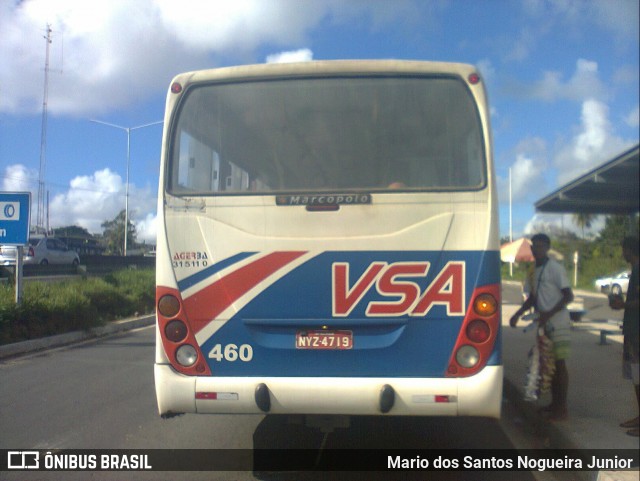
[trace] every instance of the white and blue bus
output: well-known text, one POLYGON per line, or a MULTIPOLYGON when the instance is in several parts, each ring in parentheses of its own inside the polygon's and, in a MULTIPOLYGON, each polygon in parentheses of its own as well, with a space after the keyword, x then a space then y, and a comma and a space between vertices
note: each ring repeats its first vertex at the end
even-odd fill
POLYGON ((321 61, 295 64, 269 64, 216 69, 179 74, 173 81, 167 98, 158 206, 156 394, 160 413, 264 413, 283 414, 500 416, 502 388, 498 217, 488 107, 482 79, 472 65, 408 61, 321 61))

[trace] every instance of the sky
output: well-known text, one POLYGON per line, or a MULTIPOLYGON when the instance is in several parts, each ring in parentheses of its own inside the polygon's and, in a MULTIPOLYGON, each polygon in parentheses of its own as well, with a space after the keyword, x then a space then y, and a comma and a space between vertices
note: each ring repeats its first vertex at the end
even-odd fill
MULTIPOLYGON (((639 143, 639 0, 209 0, 0 0, 0 191, 31 191, 34 208, 37 204, 41 158, 43 162, 50 228, 77 224, 93 233, 102 233, 101 224, 124 210, 127 173, 127 129, 163 120, 166 93, 172 78, 180 72, 242 64, 339 59, 404 59, 465 62, 478 66, 489 94, 500 205, 500 234, 504 237, 512 233, 514 238, 553 226, 577 230, 571 215, 539 215, 533 203, 571 180, 639 143), (49 59, 46 130, 43 124, 47 24, 52 28, 49 59), (97 123, 92 120, 118 125, 120 129, 97 123)), ((154 125, 130 130, 129 211, 141 241, 155 244, 157 191, 162 126, 154 125)), ((594 224, 593 231, 602 226, 602 218, 594 224)))

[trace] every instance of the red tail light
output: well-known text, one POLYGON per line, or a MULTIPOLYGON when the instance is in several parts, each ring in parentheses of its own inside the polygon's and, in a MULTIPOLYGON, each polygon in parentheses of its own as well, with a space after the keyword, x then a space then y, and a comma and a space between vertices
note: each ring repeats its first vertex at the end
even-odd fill
POLYGON ((465 377, 474 375, 484 367, 492 354, 499 333, 501 312, 500 308, 500 283, 477 288, 474 292, 449 362, 446 375, 452 377, 465 377))
POLYGON ((472 342, 477 343, 482 343, 489 339, 491 332, 489 325, 482 320, 477 319, 468 324, 466 331, 467 336, 472 342))
POLYGON ((166 325, 165 330, 165 334, 166 338, 175 343, 181 342, 187 337, 188 333, 187 327, 182 321, 178 320, 172 320, 166 325))
POLYGON ((186 375, 211 375, 211 371, 205 362, 201 351, 196 340, 194 331, 184 307, 181 295, 178 290, 157 285, 156 292, 157 322, 165 353, 169 359, 174 369, 186 375))

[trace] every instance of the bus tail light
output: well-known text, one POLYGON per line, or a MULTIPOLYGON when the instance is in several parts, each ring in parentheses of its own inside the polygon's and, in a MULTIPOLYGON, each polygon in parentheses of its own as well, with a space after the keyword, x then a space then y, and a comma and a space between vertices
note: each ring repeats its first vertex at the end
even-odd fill
POLYGON ((482 369, 487 363, 494 351, 494 346, 499 337, 500 323, 500 284, 493 284, 481 287, 474 290, 471 303, 466 313, 446 371, 446 377, 466 377, 474 375, 482 369))
POLYGON ((196 349, 192 346, 188 344, 184 344, 176 350, 176 359, 180 365, 186 367, 190 367, 194 365, 198 359, 198 353, 196 349))
POLYGON ((483 320, 476 319, 468 324, 466 331, 467 336, 472 342, 479 343, 483 343, 489 339, 491 332, 489 325, 483 320))
POLYGON ((473 305, 475 313, 481 316, 489 316, 493 315, 497 311, 498 305, 496 298, 492 294, 484 293, 477 296, 474 300, 473 305))
POLYGON ((474 73, 469 74, 468 79, 469 83, 473 85, 479 84, 481 79, 480 78, 479 74, 474 72, 474 73))
POLYGON ((195 336, 196 331, 184 306, 181 294, 177 289, 161 286, 156 286, 157 319, 158 331, 161 338, 165 353, 174 369, 185 375, 211 375, 211 371, 208 366, 197 342, 195 336))
POLYGON ((475 347, 468 345, 464 345, 456 351, 455 359, 458 364, 464 368, 472 368, 476 366, 480 360, 480 356, 478 351, 475 347))
POLYGON ((180 320, 173 320, 168 323, 165 328, 165 334, 168 339, 173 342, 177 343, 183 341, 187 337, 188 331, 186 325, 180 320))
POLYGON ((178 313, 180 309, 180 302, 174 295, 169 294, 161 297, 158 302, 158 312, 164 316, 164 317, 171 318, 175 317, 178 313))

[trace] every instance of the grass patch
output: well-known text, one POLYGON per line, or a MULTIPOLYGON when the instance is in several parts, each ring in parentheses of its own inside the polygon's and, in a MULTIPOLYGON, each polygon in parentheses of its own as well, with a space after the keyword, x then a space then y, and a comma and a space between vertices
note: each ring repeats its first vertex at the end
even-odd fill
POLYGON ((18 307, 15 303, 15 295, 13 286, 7 285, 0 286, 0 344, 10 343, 78 330, 86 330, 116 319, 153 312, 155 301, 155 274, 153 269, 127 270, 115 272, 103 278, 93 278, 52 283, 40 282, 25 282, 23 294, 23 302, 18 307))

